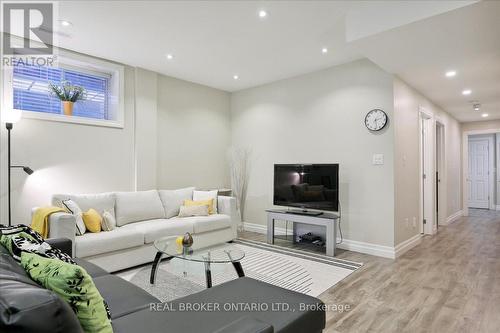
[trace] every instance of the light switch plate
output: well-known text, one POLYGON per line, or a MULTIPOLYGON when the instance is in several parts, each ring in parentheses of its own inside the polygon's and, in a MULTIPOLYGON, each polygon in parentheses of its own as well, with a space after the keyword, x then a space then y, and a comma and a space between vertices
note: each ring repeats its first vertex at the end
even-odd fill
POLYGON ((374 165, 383 165, 384 163, 384 155, 382 154, 373 154, 373 158, 372 163, 374 165))

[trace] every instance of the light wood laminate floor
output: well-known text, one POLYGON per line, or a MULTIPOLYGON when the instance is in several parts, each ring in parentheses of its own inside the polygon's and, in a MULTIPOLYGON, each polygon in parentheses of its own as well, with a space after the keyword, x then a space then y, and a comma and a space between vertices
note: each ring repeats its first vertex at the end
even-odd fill
MULTIPOLYGON (((500 213, 486 210, 470 210, 470 217, 464 217, 449 225, 440 227, 437 235, 423 237, 422 242, 397 260, 386 259, 349 251, 338 251, 337 257, 364 263, 362 268, 319 296, 326 304, 349 305, 351 309, 345 312, 328 311, 325 332, 500 332, 500 213)), ((249 232, 241 232, 240 237, 254 240, 265 241, 265 235, 249 232)))

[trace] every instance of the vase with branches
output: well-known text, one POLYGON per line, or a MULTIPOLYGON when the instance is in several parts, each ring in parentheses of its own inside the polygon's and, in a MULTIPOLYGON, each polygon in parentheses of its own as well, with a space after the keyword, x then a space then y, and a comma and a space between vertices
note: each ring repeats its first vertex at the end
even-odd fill
POLYGON ((240 221, 242 222, 244 217, 245 203, 247 192, 248 181, 249 179, 251 150, 248 148, 239 148, 231 147, 228 154, 230 167, 231 185, 233 195, 236 199, 238 212, 240 217, 240 221))
POLYGON ((64 114, 70 117, 73 113, 73 109, 74 103, 80 100, 84 100, 85 98, 86 91, 83 87, 76 85, 71 84, 71 82, 67 81, 62 81, 60 85, 49 83, 49 89, 50 93, 58 98, 62 102, 63 106, 64 114))

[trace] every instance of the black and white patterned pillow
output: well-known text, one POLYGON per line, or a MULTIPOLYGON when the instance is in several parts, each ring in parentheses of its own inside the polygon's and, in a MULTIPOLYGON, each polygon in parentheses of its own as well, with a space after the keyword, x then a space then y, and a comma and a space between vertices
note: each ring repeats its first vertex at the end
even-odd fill
POLYGON ((47 258, 58 259, 71 264, 76 264, 69 255, 56 248, 53 248, 51 245, 44 241, 43 237, 37 232, 25 225, 20 224, 8 227, 6 226, 0 225, 0 243, 7 248, 15 260, 20 261, 22 252, 27 252, 34 253, 47 258))
POLYGON ((67 199, 62 201, 63 206, 75 217, 76 221, 76 235, 83 235, 86 231, 86 227, 84 223, 82 215, 83 213, 82 209, 79 206, 76 202, 70 199, 67 199))

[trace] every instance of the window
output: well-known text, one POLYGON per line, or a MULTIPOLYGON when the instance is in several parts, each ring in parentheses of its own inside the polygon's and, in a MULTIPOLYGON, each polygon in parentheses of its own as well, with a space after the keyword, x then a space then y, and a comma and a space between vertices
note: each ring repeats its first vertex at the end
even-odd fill
POLYGON ((124 67, 114 63, 74 53, 64 50, 59 50, 58 63, 56 67, 44 67, 26 64, 19 62, 12 67, 4 67, 3 88, 3 104, 5 108, 21 110, 24 118, 30 118, 53 121, 76 123, 91 125, 124 128, 124 67), (50 93, 49 82, 60 86, 63 81, 68 81, 74 85, 82 86, 86 90, 85 99, 74 103, 73 116, 66 116, 63 112, 63 105, 57 97, 50 93))
POLYGON ((58 114, 62 114, 62 105, 58 98, 50 94, 49 87, 49 83, 60 85, 62 81, 69 81, 71 84, 80 86, 84 88, 86 92, 86 98, 75 103, 74 108, 73 115, 81 117, 109 120, 108 108, 110 75, 103 75, 91 74, 63 68, 42 67, 22 64, 16 64, 13 69, 13 107, 18 110, 58 114))

